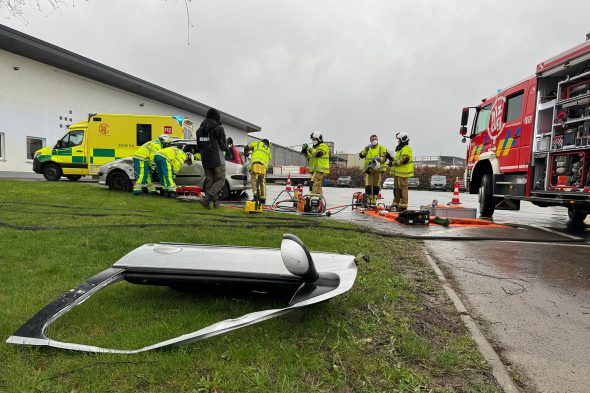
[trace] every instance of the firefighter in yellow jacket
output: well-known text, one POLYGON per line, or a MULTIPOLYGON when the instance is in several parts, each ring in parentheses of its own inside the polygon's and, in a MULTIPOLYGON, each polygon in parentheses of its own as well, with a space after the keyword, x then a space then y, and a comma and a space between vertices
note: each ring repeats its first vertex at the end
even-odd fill
POLYGON ((176 147, 172 147, 167 147, 162 149, 155 154, 154 160, 160 181, 161 185, 161 196, 172 198, 176 198, 176 186, 174 180, 175 175, 183 165, 191 166, 193 157, 191 153, 186 153, 176 147))
POLYGON ((323 195, 322 185, 325 174, 329 174, 329 150, 327 145, 323 141, 323 135, 319 132, 313 132, 310 136, 312 143, 312 147, 310 147, 305 143, 302 148, 302 153, 305 154, 309 164, 309 170, 312 175, 310 189, 312 194, 323 195))
POLYGON ((136 180, 133 189, 133 194, 138 195, 142 194, 142 189, 147 187, 148 193, 152 194, 156 193, 156 187, 153 185, 152 180, 151 171, 155 169, 154 158, 155 154, 163 148, 168 146, 173 139, 168 135, 163 134, 156 139, 145 143, 136 150, 133 156, 135 175, 136 180))
POLYGON ((391 169, 391 173, 394 177, 394 199, 391 207, 398 211, 405 211, 408 207, 408 179, 414 176, 414 165, 413 161, 412 150, 409 145, 409 138, 408 134, 404 132, 396 133, 396 137, 398 144, 395 149, 395 153, 393 156, 389 155, 391 169))
POLYGON ((369 204, 373 205, 377 205, 377 200, 380 190, 382 178, 382 174, 387 170, 387 166, 385 164, 387 160, 387 150, 384 146, 379 144, 377 135, 370 135, 370 144, 363 149, 359 154, 359 158, 364 159, 364 164, 363 169, 365 173, 365 192, 368 197, 369 204))
POLYGON ((272 158, 272 156, 269 139, 263 139, 260 141, 254 141, 245 147, 244 152, 247 155, 251 153, 249 170, 251 175, 251 182, 254 201, 260 201, 263 205, 266 201, 266 175, 269 163, 272 158))

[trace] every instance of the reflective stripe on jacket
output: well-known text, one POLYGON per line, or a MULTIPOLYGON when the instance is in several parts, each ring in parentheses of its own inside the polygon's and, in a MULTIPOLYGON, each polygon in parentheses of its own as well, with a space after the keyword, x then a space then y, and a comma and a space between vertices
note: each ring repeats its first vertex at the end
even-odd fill
POLYGON ((361 153, 365 155, 365 159, 364 164, 363 171, 366 171, 370 163, 375 157, 379 157, 379 161, 380 165, 379 172, 385 172, 388 168, 383 164, 386 162, 386 158, 387 150, 385 146, 377 144, 379 145, 369 147, 365 147, 361 153))
POLYGON ((158 151, 162 149, 161 142, 157 139, 145 143, 136 150, 132 158, 136 158, 140 160, 146 160, 153 161, 154 156, 158 151))
POLYGON ((160 150, 155 156, 160 156, 166 159, 170 164, 174 172, 176 174, 184 163, 187 157, 185 153, 179 149, 175 147, 168 147, 160 150))
POLYGON ((259 163, 263 165, 267 170, 269 162, 272 158, 271 149, 264 144, 264 143, 260 141, 256 142, 256 141, 249 144, 250 148, 253 150, 251 154, 250 163, 259 163))
POLYGON ((307 151, 307 158, 309 161, 310 173, 319 172, 328 174, 330 172, 329 167, 329 150, 327 145, 321 142, 317 147, 313 147, 307 151), (324 154, 320 157, 316 157, 316 153, 321 150, 324 154))
POLYGON ((399 165, 393 165, 390 173, 394 176, 403 177, 414 177, 414 166, 411 148, 407 145, 395 153, 394 161, 402 161, 404 156, 409 156, 409 162, 405 164, 399 165))

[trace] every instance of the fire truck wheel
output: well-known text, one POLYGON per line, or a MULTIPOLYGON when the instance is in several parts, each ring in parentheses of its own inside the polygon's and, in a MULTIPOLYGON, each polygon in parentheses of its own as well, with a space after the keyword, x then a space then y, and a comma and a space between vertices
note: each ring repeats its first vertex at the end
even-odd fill
POLYGON ((484 217, 490 217, 494 214, 495 203, 493 193, 492 174, 484 174, 482 178, 481 184, 479 190, 479 207, 480 215, 484 217))
POLYGON ((43 168, 42 172, 45 179, 49 181, 56 181, 60 179, 62 175, 62 173, 61 169, 57 164, 53 163, 47 163, 43 168))
POLYGON ((83 176, 79 175, 67 175, 66 178, 71 181, 78 181, 83 176))
POLYGON ((583 223, 587 216, 587 212, 583 211, 573 208, 569 208, 568 211, 568 216, 572 224, 576 225, 580 225, 583 223))

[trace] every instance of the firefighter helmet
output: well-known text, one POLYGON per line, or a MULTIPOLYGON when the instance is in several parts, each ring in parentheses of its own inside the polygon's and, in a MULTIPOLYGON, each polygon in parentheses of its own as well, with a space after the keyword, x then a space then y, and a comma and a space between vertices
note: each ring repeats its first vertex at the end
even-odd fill
POLYGON ((405 142, 409 141, 409 137, 407 133, 405 132, 398 132, 396 135, 396 137, 399 141, 404 142, 405 142))
POLYGON ((311 133, 310 138, 311 140, 316 139, 320 141, 321 142, 323 142, 323 137, 321 133, 316 131, 316 132, 311 133))

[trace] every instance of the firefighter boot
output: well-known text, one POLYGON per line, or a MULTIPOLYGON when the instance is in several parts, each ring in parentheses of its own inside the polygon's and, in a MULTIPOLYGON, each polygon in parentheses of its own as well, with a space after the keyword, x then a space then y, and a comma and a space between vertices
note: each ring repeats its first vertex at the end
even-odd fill
POLYGON ((174 200, 177 196, 177 193, 174 191, 169 191, 167 195, 168 198, 173 198, 174 200))
POLYGON ((167 197, 168 191, 163 189, 161 189, 160 192, 160 196, 165 198, 167 197))

